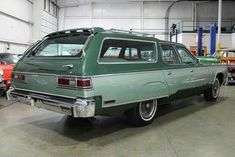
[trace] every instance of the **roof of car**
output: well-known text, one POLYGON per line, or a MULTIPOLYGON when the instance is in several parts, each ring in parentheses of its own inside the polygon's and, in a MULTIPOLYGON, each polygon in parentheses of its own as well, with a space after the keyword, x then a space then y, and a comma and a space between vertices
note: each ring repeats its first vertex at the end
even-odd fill
POLYGON ((49 34, 44 37, 50 37, 62 35, 69 34, 67 35, 72 34, 76 34, 83 33, 87 35, 101 33, 113 33, 122 35, 135 36, 140 36, 150 38, 152 38, 157 39, 155 38, 154 38, 154 34, 150 34, 142 32, 137 32, 130 30, 126 30, 112 29, 114 28, 106 30, 100 27, 93 27, 89 28, 82 28, 68 29, 55 32, 49 34))
POLYGON ((82 28, 68 29, 55 32, 49 34, 44 37, 47 37, 61 35, 65 34, 76 33, 83 33, 92 34, 96 34, 98 32, 104 32, 105 30, 103 28, 99 27, 93 27, 89 28, 82 28))

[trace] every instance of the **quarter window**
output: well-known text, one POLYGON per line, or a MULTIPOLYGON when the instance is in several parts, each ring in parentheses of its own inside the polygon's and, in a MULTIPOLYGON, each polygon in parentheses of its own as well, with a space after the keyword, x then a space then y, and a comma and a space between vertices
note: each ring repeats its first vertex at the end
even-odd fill
POLYGON ((162 58, 165 63, 170 64, 181 64, 179 59, 173 47, 168 45, 161 45, 162 53, 162 58))
POLYGON ((112 39, 106 39, 104 41, 101 49, 99 61, 102 62, 149 62, 154 62, 156 57, 155 46, 155 44, 151 42, 133 41, 128 40, 112 39))

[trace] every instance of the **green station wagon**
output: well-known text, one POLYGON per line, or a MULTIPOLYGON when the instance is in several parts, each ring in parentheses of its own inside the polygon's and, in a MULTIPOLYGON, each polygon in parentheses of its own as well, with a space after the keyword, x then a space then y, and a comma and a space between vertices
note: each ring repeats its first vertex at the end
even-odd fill
POLYGON ((189 96, 204 94, 205 100, 212 101, 218 99, 220 88, 226 76, 226 67, 220 66, 201 65, 197 59, 181 44, 163 41, 135 32, 127 32, 119 30, 106 30, 97 28, 84 28, 61 31, 49 34, 40 41, 27 50, 15 67, 12 77, 12 85, 7 94, 8 99, 18 101, 49 110, 69 115, 73 117, 86 118, 102 115, 111 116, 125 114, 136 126, 143 126, 151 123, 156 115, 158 105, 189 96))

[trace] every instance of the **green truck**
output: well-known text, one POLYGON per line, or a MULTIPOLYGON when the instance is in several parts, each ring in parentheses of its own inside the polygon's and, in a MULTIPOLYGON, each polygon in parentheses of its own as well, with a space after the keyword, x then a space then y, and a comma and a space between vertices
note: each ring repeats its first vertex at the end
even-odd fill
POLYGON ((8 99, 21 102, 74 117, 83 118, 89 118, 98 115, 115 116, 113 115, 125 114, 131 122, 137 126, 143 126, 151 123, 157 114, 157 108, 159 104, 164 104, 171 101, 190 96, 204 94, 205 99, 209 101, 213 101, 217 99, 219 95, 220 87, 223 83, 226 76, 226 67, 222 66, 217 66, 203 65, 199 63, 198 59, 191 55, 185 46, 181 44, 162 41, 137 32, 128 32, 120 30, 106 30, 97 27, 95 28, 84 28, 59 31, 48 35, 28 49, 20 60, 15 66, 12 77, 12 85, 7 94, 8 99))

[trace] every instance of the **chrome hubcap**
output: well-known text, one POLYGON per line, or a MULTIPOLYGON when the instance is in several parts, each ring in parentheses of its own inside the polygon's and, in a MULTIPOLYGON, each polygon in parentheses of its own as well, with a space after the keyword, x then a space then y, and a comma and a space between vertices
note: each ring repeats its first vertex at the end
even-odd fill
POLYGON ((219 96, 220 88, 220 84, 218 80, 215 80, 215 81, 212 87, 212 93, 214 98, 217 98, 219 96))
POLYGON ((152 100, 148 101, 145 101, 140 103, 139 108, 139 112, 142 119, 146 121, 150 120, 154 117, 157 107, 157 105, 156 100, 152 100))

